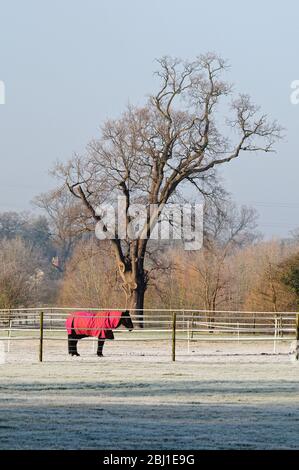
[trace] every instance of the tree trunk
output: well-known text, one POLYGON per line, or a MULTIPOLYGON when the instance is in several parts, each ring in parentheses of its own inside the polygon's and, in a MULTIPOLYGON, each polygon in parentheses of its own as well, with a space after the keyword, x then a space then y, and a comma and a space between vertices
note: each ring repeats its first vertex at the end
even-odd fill
POLYGON ((132 316, 135 321, 135 324, 142 328, 144 327, 143 321, 144 317, 144 299, 148 281, 148 274, 144 267, 144 259, 138 259, 133 270, 131 265, 123 273, 121 269, 120 271, 121 276, 124 282, 123 285, 126 297, 126 305, 132 316))
POLYGON ((141 282, 137 282, 137 289, 133 290, 131 294, 128 298, 128 302, 127 304, 128 308, 132 313, 132 315, 135 321, 135 323, 139 328, 143 328, 144 326, 143 319, 144 321, 144 310, 143 312, 144 304, 144 300, 146 288, 146 286, 143 281, 141 282))

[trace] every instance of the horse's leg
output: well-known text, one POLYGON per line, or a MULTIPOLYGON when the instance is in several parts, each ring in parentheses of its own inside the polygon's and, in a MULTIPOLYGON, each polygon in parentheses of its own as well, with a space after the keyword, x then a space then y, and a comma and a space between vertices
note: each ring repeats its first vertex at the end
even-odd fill
POLYGON ((102 350, 103 352, 103 348, 105 341, 104 339, 98 338, 98 345, 97 352, 97 356, 102 357, 103 355, 102 350))
POLYGON ((77 347, 78 339, 71 335, 69 335, 68 338, 68 351, 70 355, 75 356, 81 356, 78 354, 77 347))
POLYGON ((81 356, 78 354, 77 347, 78 339, 77 335, 73 329, 72 328, 71 335, 68 335, 68 351, 70 355, 75 356, 81 356))
POLYGON ((71 340, 71 355, 74 356, 80 356, 80 355, 77 350, 77 346, 78 340, 79 339, 73 338, 71 340))
POLYGON ((70 335, 68 335, 68 353, 71 354, 72 352, 72 336, 70 335))

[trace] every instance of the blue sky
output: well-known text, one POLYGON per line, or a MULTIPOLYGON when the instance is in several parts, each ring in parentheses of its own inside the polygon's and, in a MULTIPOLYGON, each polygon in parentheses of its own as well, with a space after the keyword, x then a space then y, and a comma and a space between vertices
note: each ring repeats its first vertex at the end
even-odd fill
POLYGON ((260 211, 260 228, 268 236, 283 236, 299 225, 298 145, 299 107, 290 104, 291 82, 299 78, 298 47, 299 5, 292 0, 281 2, 262 1, 240 2, 231 0, 210 2, 191 0, 180 1, 174 0, 62 0, 25 0, 0 0, 0 78, 6 85, 6 104, 0 106, 0 211, 29 209, 32 197, 56 185, 47 172, 56 160, 68 160, 75 151, 81 152, 89 140, 97 135, 100 124, 108 117, 116 117, 128 102, 139 104, 154 87, 155 58, 166 55, 190 58, 207 51, 215 51, 230 61, 231 69, 228 77, 238 91, 249 93, 255 102, 286 128, 286 139, 278 145, 277 155, 248 155, 224 168, 223 175, 226 186, 237 202, 251 204, 260 211))

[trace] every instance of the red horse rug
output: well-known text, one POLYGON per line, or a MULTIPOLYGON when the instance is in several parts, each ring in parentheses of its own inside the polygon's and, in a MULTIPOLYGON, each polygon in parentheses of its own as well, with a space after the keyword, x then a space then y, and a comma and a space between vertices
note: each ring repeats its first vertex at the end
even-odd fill
POLYGON ((122 311, 108 311, 92 312, 81 311, 72 313, 67 319, 66 322, 66 328, 69 336, 72 334, 72 328, 78 336, 88 336, 97 337, 103 339, 114 339, 113 331, 111 330, 118 328, 122 315, 122 311))

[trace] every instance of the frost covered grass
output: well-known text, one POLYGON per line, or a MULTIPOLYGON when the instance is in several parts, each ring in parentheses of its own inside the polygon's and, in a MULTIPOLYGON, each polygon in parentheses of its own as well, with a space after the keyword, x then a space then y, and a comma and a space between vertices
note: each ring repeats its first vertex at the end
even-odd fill
POLYGON ((192 343, 188 354, 185 343, 178 345, 178 362, 170 363, 170 343, 161 341, 146 343, 111 342, 105 346, 106 357, 99 359, 93 355, 93 344, 87 341, 79 343, 80 358, 72 359, 66 355, 66 343, 59 341, 48 341, 45 345, 45 363, 37 363, 37 341, 17 341, 12 344, 5 364, 0 365, 0 449, 181 449, 294 449, 299 447, 299 402, 298 365, 288 354, 290 344, 281 342, 277 347, 277 354, 273 356, 273 343, 192 343))

